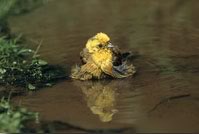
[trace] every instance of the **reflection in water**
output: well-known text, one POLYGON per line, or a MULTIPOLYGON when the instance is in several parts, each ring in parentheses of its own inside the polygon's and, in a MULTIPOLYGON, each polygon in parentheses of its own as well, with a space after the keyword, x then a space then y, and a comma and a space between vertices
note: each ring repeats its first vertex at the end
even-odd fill
POLYGON ((103 82, 98 81, 94 82, 90 81, 89 82, 85 82, 85 84, 80 86, 82 91, 85 95, 85 99, 87 103, 88 108, 89 107, 93 114, 94 114, 98 115, 101 121, 104 122, 108 122, 112 120, 114 114, 118 112, 118 111, 119 110, 115 109, 116 103, 117 92, 115 91, 118 90, 112 87, 108 84, 106 84, 103 82))

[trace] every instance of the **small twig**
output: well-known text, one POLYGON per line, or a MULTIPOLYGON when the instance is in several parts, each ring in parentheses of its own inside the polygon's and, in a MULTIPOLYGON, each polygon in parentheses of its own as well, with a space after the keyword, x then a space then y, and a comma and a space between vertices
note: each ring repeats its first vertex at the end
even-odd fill
POLYGON ((155 110, 162 104, 167 102, 171 100, 179 99, 187 97, 191 96, 189 95, 191 94, 188 93, 184 94, 172 96, 165 98, 164 98, 150 110, 149 109, 149 113, 153 112, 155 110))
POLYGON ((33 55, 33 59, 34 58, 36 57, 39 50, 43 42, 43 40, 41 40, 38 45, 36 50, 35 51, 33 55))
POLYGON ((11 89, 8 96, 8 102, 10 103, 11 98, 12 94, 12 89, 11 89))

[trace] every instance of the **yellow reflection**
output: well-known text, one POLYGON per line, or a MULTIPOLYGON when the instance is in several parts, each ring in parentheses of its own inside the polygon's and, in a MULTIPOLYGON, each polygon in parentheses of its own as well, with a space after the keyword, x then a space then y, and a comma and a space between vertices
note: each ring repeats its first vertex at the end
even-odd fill
POLYGON ((116 104, 116 95, 117 97, 116 89, 112 87, 109 83, 107 85, 107 83, 96 81, 98 82, 87 82, 87 83, 83 85, 85 86, 81 85, 82 92, 85 94, 85 99, 87 103, 88 108, 89 107, 93 114, 94 114, 98 115, 101 121, 104 122, 110 122, 112 119, 114 114, 118 112, 119 111, 115 108, 116 104))

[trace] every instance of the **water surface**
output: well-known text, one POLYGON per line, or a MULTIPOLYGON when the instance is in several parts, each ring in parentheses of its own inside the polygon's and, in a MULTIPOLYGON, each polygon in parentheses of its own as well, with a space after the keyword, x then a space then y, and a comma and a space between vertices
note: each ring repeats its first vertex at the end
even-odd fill
POLYGON ((51 64, 59 64, 69 72, 71 66, 80 62, 79 57, 79 53, 86 43, 87 39, 99 32, 104 32, 110 35, 113 44, 118 45, 123 51, 130 50, 134 52, 138 52, 139 56, 133 61, 137 69, 137 76, 119 80, 90 82, 83 82, 72 80, 66 80, 50 88, 46 88, 36 92, 23 96, 16 97, 13 101, 34 111, 40 112, 41 120, 54 121, 59 121, 86 129, 93 130, 99 129, 128 130, 127 132, 135 131, 138 132, 199 132, 199 96, 198 85, 199 81, 198 77, 199 61, 199 15, 198 17, 199 3, 197 0, 169 0, 165 1, 153 0, 129 0, 123 1, 107 0, 88 0, 83 2, 80 0, 53 0, 44 6, 39 8, 28 14, 12 17, 9 20, 12 32, 19 34, 22 33, 32 45, 31 47, 36 48, 38 42, 43 41, 39 54, 51 64))

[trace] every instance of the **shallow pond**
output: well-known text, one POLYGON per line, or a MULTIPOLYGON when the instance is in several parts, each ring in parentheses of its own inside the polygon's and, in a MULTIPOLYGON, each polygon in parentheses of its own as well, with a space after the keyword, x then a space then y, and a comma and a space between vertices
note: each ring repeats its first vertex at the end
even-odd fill
MULTIPOLYGON (((197 0, 169 0, 165 1, 153 0, 130 0, 126 1, 102 0, 88 0, 83 2, 80 0, 52 0, 44 6, 37 9, 30 13, 9 18, 9 22, 12 32, 18 34, 22 33, 29 42, 33 44, 31 47, 36 48, 38 44, 34 42, 43 42, 39 52, 41 56, 51 64, 58 64, 62 66, 69 72, 70 67, 80 62, 79 57, 79 53, 84 46, 88 38, 94 35, 98 32, 104 32, 110 35, 113 44, 118 45, 123 51, 130 50, 139 54, 134 60, 134 64, 137 69, 137 73, 135 77, 119 80, 106 81, 82 82, 74 80, 66 80, 59 83, 52 87, 28 94, 29 95, 15 97, 12 102, 27 107, 31 110, 39 112, 42 120, 51 121, 58 121, 69 124, 73 126, 87 130, 110 130, 130 132, 199 132, 199 81, 198 77, 199 69, 199 15, 198 17, 199 3, 197 0)), ((68 130, 61 128, 66 132, 68 130)))

